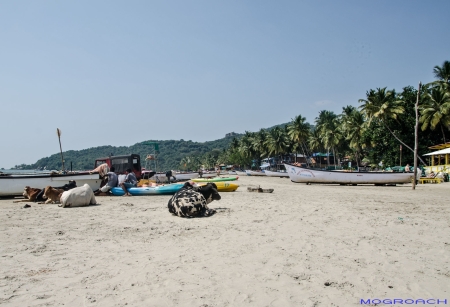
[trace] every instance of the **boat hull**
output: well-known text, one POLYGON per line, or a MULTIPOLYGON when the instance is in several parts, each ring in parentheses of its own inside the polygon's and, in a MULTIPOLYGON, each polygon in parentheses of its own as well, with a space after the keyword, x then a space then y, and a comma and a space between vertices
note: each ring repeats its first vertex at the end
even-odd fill
POLYGON ((43 189, 47 186, 51 186, 56 187, 65 185, 71 180, 76 181, 77 186, 82 186, 87 183, 91 187, 93 191, 99 189, 101 182, 101 180, 98 173, 88 174, 90 173, 81 173, 77 174, 53 175, 46 174, 44 175, 22 175, 0 176, 0 196, 18 196, 23 195, 24 187, 29 186, 35 188, 43 189))
MULTIPOLYGON (((161 195, 172 195, 179 191, 183 186, 183 184, 169 184, 171 185, 167 185, 152 187, 142 187, 130 188, 128 189, 129 193, 135 196, 161 195)), ((125 194, 122 188, 120 187, 116 187, 111 189, 111 193, 116 196, 122 196, 125 194)))
POLYGON ((240 176, 246 176, 249 175, 245 172, 239 171, 235 171, 236 174, 240 176))
MULTIPOLYGON (((218 192, 232 192, 237 190, 239 186, 239 185, 234 183, 228 182, 215 182, 218 192)), ((208 183, 200 183, 197 185, 202 186, 203 186, 207 184, 208 183)))
POLYGON ((286 169, 291 181, 298 183, 314 183, 337 184, 395 184, 410 183, 414 176, 410 173, 376 172, 343 172, 327 171, 308 169, 286 164, 285 165, 286 169))
POLYGON ((284 177, 288 178, 289 176, 287 172, 277 172, 269 171, 265 170, 264 172, 266 176, 273 177, 284 177))
POLYGON ((267 175, 263 172, 259 172, 248 170, 246 170, 247 175, 250 176, 265 176, 267 175))
MULTIPOLYGON (((177 181, 180 181, 191 180, 191 179, 199 177, 199 174, 197 173, 175 173, 174 175, 177 181)), ((158 182, 168 182, 167 178, 165 174, 157 174, 150 178, 150 180, 155 180, 158 182)), ((173 180, 173 176, 171 179, 173 180)))
POLYGON ((238 177, 216 177, 214 178, 196 178, 191 180, 194 182, 218 182, 229 181, 233 181, 238 180, 238 177))

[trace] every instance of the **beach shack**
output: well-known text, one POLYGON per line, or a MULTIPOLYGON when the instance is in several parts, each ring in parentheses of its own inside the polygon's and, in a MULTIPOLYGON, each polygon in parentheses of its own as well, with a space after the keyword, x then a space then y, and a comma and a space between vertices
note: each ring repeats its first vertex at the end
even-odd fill
POLYGON ((450 142, 443 144, 435 145, 428 148, 431 150, 436 150, 422 156, 428 156, 428 161, 427 172, 433 172, 437 173, 441 171, 446 173, 450 173, 450 142))

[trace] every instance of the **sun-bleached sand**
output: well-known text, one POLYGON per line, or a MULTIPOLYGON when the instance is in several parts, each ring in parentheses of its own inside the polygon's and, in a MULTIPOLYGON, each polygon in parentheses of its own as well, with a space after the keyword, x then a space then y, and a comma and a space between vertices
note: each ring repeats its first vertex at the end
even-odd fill
POLYGON ((31 203, 31 208, 23 208, 25 203, 13 204, 11 199, 0 200, 0 305, 9 306, 216 306, 360 306, 360 299, 447 299, 450 304, 450 226, 449 183, 420 185, 412 192, 410 184, 393 187, 320 185, 293 184, 287 178, 241 177, 238 181, 240 187, 237 192, 221 193, 222 199, 210 204, 218 213, 210 218, 185 219, 171 215, 167 209, 168 196, 128 197, 96 197, 100 205, 77 208, 60 208, 55 205, 40 205, 31 203), (247 192, 247 186, 258 186, 276 189, 272 194, 247 192))

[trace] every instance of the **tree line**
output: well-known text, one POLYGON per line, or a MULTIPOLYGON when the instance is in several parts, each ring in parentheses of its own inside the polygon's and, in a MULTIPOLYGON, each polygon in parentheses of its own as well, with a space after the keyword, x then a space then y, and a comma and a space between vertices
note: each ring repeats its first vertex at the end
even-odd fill
POLYGON ((342 157, 348 157, 359 165, 363 162, 373 167, 398 165, 402 158, 402 164, 413 164, 413 159, 415 116, 415 107, 417 96, 419 99, 420 127, 418 148, 420 164, 429 164, 420 156, 430 151, 427 147, 448 141, 450 121, 450 62, 446 61, 440 66, 435 66, 433 72, 436 80, 421 86, 419 96, 418 90, 412 86, 405 86, 400 93, 386 87, 367 90, 366 97, 359 99, 359 107, 349 105, 343 108, 340 114, 325 110, 320 111, 315 120, 314 125, 310 125, 302 115, 295 116, 289 123, 270 129, 262 129, 257 132, 246 131, 242 137, 233 139, 227 149, 220 152, 210 152, 200 156, 186 156, 180 161, 181 165, 194 169, 201 165, 208 167, 221 164, 231 164, 246 168, 259 164, 262 158, 285 155, 292 153, 301 153, 305 156, 311 156, 315 151, 332 155, 336 161, 342 161, 342 157))
MULTIPOLYGON (((400 164, 400 144, 402 148, 402 164, 413 164, 414 131, 415 121, 415 107, 418 91, 414 86, 405 86, 400 93, 387 87, 368 90, 364 98, 359 99, 357 107, 350 105, 343 107, 340 115, 328 110, 320 111, 313 124, 309 124, 302 115, 297 115, 288 123, 265 129, 261 129, 257 132, 246 132, 236 137, 227 137, 214 141, 201 143, 181 140, 158 141, 146 141, 127 147, 101 146, 78 151, 64 151, 66 169, 71 161, 74 170, 87 170, 93 168, 95 159, 107 156, 134 153, 139 154, 145 167, 145 158, 152 150, 146 143, 157 142, 159 146, 157 170, 162 171, 170 169, 189 170, 198 170, 201 166, 209 170, 221 164, 238 166, 249 169, 252 165, 258 165, 263 158, 299 153, 308 156, 318 152, 333 156, 335 161, 342 161, 345 156, 359 165, 363 162, 376 168, 382 161, 383 166, 394 166, 400 164)), ((423 85, 420 89, 419 102, 420 123, 419 142, 419 156, 429 152, 428 146, 446 142, 449 138, 450 114, 450 62, 446 61, 440 66, 434 66, 433 71, 436 80, 423 85)), ((15 165, 20 169, 61 169, 60 155, 57 153, 49 157, 43 158, 30 165, 15 165)), ((429 164, 422 157, 421 164, 429 164)), ((154 168, 151 163, 148 168, 154 168)))
MULTIPOLYGON (((215 157, 216 152, 221 152, 228 147, 233 138, 231 137, 226 137, 214 141, 202 142, 194 142, 190 140, 151 140, 138 143, 131 146, 101 146, 80 150, 71 150, 63 152, 66 170, 70 170, 71 166, 73 170, 91 170, 95 167, 94 163, 96 159, 111 156, 126 155, 131 153, 140 155, 142 167, 146 167, 153 170, 155 166, 154 161, 145 161, 147 155, 155 153, 153 146, 148 145, 148 143, 159 143, 159 150, 156 154, 157 160, 156 166, 158 171, 165 171, 171 169, 180 169, 180 160, 187 156, 201 156, 210 152, 210 156, 215 157)), ((32 164, 25 164, 17 165, 12 169, 21 169, 28 170, 32 169, 61 170, 62 166, 60 153, 58 152, 48 157, 42 158, 32 164)))

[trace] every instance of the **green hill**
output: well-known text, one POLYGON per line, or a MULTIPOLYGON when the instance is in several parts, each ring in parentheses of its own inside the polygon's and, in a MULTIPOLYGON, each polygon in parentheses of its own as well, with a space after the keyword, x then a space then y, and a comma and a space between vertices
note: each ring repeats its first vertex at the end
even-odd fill
MULTIPOLYGON (((225 137, 214 141, 202 142, 204 143, 190 141, 178 140, 149 140, 138 143, 131 146, 104 146, 96 147, 80 150, 72 150, 63 152, 65 163, 65 168, 70 169, 72 163, 72 170, 90 170, 94 168, 95 159, 112 155, 121 155, 134 153, 140 155, 142 166, 146 166, 145 156, 154 153, 154 147, 147 143, 154 142, 159 143, 158 164, 158 171, 170 169, 179 169, 181 160, 188 156, 199 156, 214 150, 223 150, 228 148, 233 138, 240 138, 243 134, 231 132, 225 137)), ((62 169, 60 153, 56 153, 51 156, 39 159, 36 163, 28 165, 24 164, 15 166, 14 169, 37 169, 58 170, 62 169)), ((276 127, 283 127, 288 124, 285 123, 265 129, 270 130, 276 127)), ((154 168, 152 163, 148 168, 154 168)))
MULTIPOLYGON (((159 143, 158 166, 158 170, 179 169, 180 161, 187 156, 202 155, 215 149, 222 150, 228 147, 233 138, 238 138, 242 134, 234 134, 214 141, 202 142, 204 143, 190 141, 178 140, 150 140, 138 143, 128 147, 126 146, 104 146, 96 147, 80 150, 72 150, 63 152, 65 163, 65 168, 69 170, 72 162, 72 170, 89 170, 94 168, 95 159, 111 155, 121 155, 135 153, 141 155, 141 163, 144 168, 146 164, 145 157, 154 152, 154 147, 145 143, 154 142, 159 143)), ((43 169, 44 167, 48 170, 60 170, 62 167, 60 153, 56 153, 51 156, 39 159, 36 163, 28 165, 23 164, 15 166, 15 168, 24 169, 43 169)))

